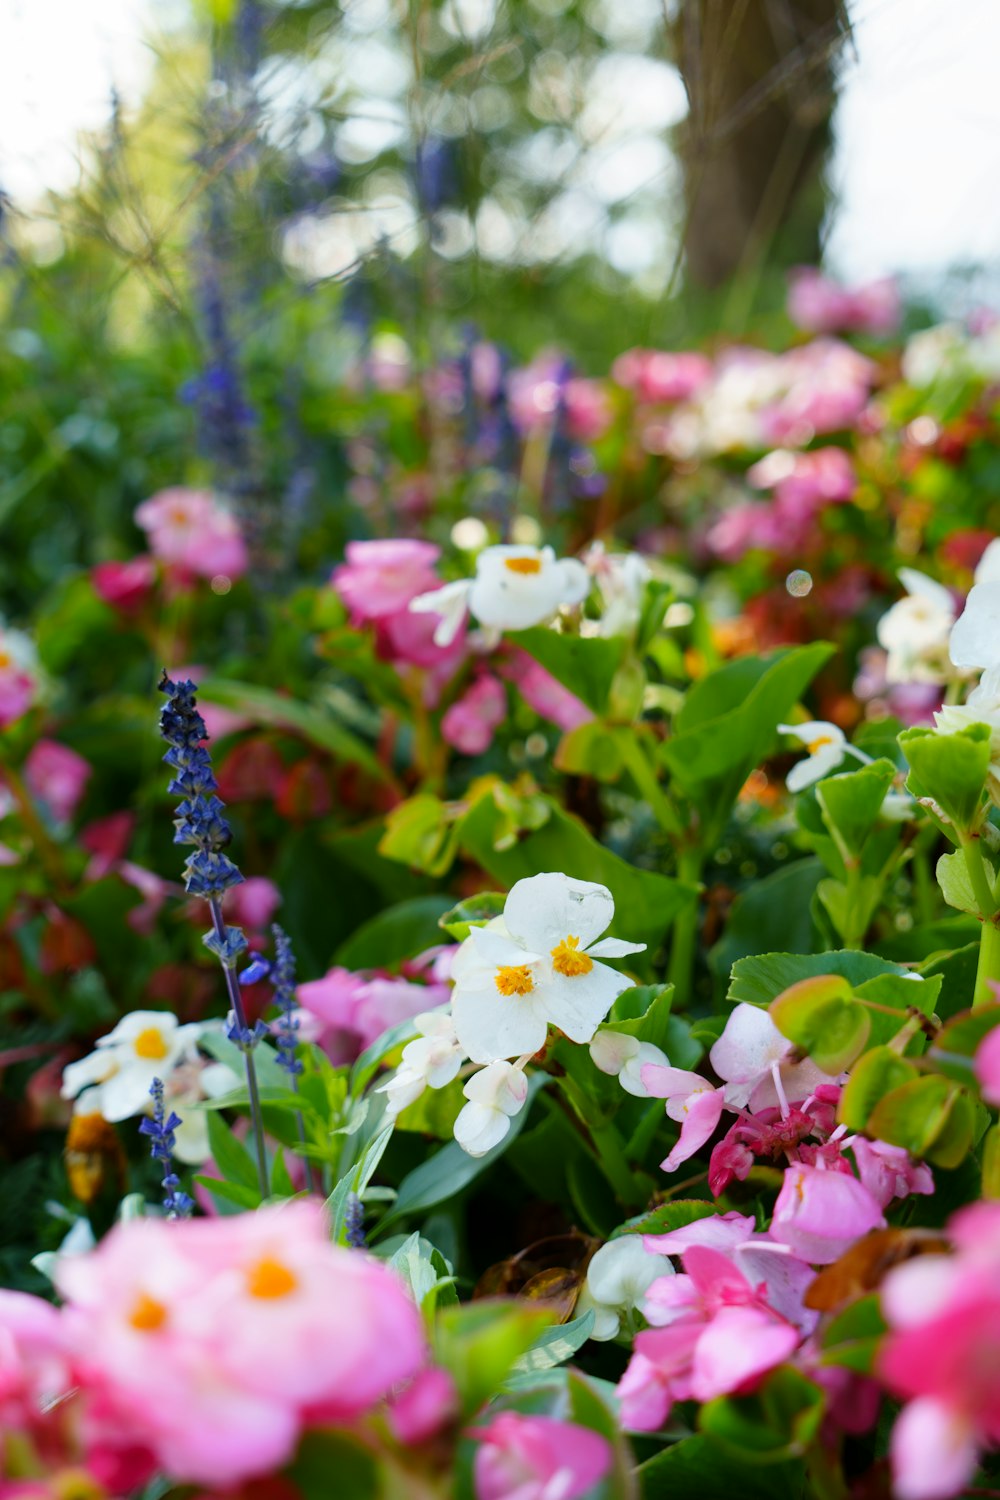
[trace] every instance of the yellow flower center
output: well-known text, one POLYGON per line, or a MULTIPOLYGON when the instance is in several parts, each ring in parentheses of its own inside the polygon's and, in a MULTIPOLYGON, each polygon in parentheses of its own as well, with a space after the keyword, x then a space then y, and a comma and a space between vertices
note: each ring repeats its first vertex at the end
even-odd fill
POLYGON ((814 754, 823 747, 834 743, 832 736, 821 736, 811 741, 807 742, 806 747, 810 755, 814 754))
POLYGON ((575 977, 589 973, 593 967, 593 962, 587 953, 578 951, 580 939, 576 936, 569 935, 550 951, 555 971, 567 977, 575 977))
POLYGON ((142 1291, 134 1303, 129 1318, 130 1325, 140 1332, 152 1332, 161 1328, 167 1320, 167 1309, 161 1302, 142 1291))
POLYGON ((498 967, 495 977, 496 988, 501 995, 508 997, 512 995, 524 995, 531 992, 534 987, 529 967, 525 966, 504 966, 498 967))
POLYGON ((66 1469, 54 1474, 50 1481, 52 1494, 59 1500, 103 1500, 107 1492, 84 1470, 66 1469))
POLYGON ((522 557, 511 557, 504 560, 506 568, 515 574, 526 575, 535 575, 541 573, 542 563, 540 558, 532 556, 524 556, 522 557))
POLYGON ((188 525, 190 521, 189 515, 185 507, 181 506, 176 506, 171 508, 169 515, 169 519, 175 526, 182 527, 188 525))
POLYGON ((298 1279, 290 1269, 280 1261, 266 1256, 254 1266, 249 1273, 247 1280, 250 1295, 256 1298, 267 1300, 281 1298, 295 1291, 298 1285, 298 1279))
POLYGON ((0 647, 0 670, 3 670, 11 666, 13 663, 11 655, 5 650, 0 647))
POLYGON ((155 1027, 147 1027, 138 1033, 133 1044, 136 1055, 141 1058, 149 1060, 160 1061, 168 1055, 169 1049, 160 1030, 155 1027))

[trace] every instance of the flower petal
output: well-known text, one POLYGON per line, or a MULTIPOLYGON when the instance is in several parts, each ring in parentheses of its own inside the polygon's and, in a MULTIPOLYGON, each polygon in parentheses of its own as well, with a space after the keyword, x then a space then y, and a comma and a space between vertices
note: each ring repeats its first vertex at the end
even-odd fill
POLYGON ((570 935, 577 937, 581 949, 588 949, 610 925, 614 915, 614 901, 609 890, 601 884, 572 879, 561 873, 553 872, 536 875, 518 881, 508 895, 504 910, 504 918, 510 934, 525 947, 547 955, 570 935))
POLYGON ((587 951, 592 958, 615 958, 645 951, 647 945, 632 943, 613 937, 607 937, 588 947, 587 951))
POLYGON ((546 978, 540 992, 550 1021, 575 1042, 588 1043, 618 996, 633 984, 632 980, 596 962, 589 973, 568 977, 554 973, 546 978))
POLYGON ((973 1431, 960 1414, 935 1398, 925 1397, 910 1402, 896 1421, 891 1438, 891 1453, 895 1494, 902 1500, 943 1500, 963 1490, 975 1474, 978 1464, 978 1454, 973 1431))
POLYGON ((501 996, 490 980, 488 985, 456 988, 452 1003, 456 1031, 460 1044, 472 1061, 479 1063, 536 1053, 544 1045, 547 1032, 546 1007, 538 990, 523 996, 501 996))
POLYGON ((684 1161, 690 1158, 710 1138, 717 1126, 721 1117, 724 1101, 723 1090, 704 1089, 691 1095, 685 1107, 685 1115, 679 1139, 662 1164, 663 1170, 672 1172, 684 1161))

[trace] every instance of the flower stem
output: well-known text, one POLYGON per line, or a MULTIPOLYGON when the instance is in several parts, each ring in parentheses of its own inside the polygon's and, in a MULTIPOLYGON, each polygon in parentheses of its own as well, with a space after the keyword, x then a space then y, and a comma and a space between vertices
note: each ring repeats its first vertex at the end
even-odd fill
POLYGON ((990 918, 983 922, 973 1000, 973 1008, 996 1003, 998 997, 992 985, 1000 980, 1000 932, 994 919, 990 918))
MULTIPOLYGON (((679 1003, 686 1003, 690 998, 699 929, 699 905, 697 897, 692 903, 681 910, 675 919, 668 974, 668 978, 675 986, 679 1003)), ((696 849, 681 850, 678 861, 678 878, 682 881, 700 885, 703 853, 696 849)))
MULTIPOLYGON (((243 1047, 248 1092, 257 1161, 258 1177, 262 1198, 269 1197, 269 1189, 262 1112, 254 1059, 250 1047, 243 1047)), ((234 968, 223 963, 224 972, 231 1005, 242 1035, 246 1035, 249 1029, 238 977, 234 968)), ((215 932, 220 941, 225 938, 226 929, 219 898, 212 896, 208 901, 215 932)))

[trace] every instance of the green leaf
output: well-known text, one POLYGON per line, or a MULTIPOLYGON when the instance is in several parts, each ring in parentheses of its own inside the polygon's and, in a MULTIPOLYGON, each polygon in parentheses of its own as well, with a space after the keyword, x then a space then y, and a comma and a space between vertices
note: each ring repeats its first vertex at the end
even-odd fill
POLYGON ((880 1100, 896 1088, 918 1077, 917 1068, 887 1046, 879 1046, 872 1049, 857 1061, 842 1092, 838 1108, 838 1121, 853 1130, 867 1131, 870 1116, 880 1100))
POLYGON ((614 1232, 613 1239, 624 1233, 667 1234, 702 1219, 712 1217, 717 1213, 713 1203, 701 1200, 673 1200, 629 1220, 614 1232))
POLYGON ((453 1140, 407 1175, 403 1180, 392 1208, 379 1225, 380 1232, 403 1217, 422 1213, 433 1206, 453 1198, 491 1166, 514 1141, 526 1122, 535 1094, 549 1081, 544 1074, 534 1073, 529 1079, 527 1100, 521 1110, 511 1120, 511 1126, 505 1138, 480 1158, 471 1157, 453 1140))
POLYGON ((260 1201, 258 1171, 256 1162, 247 1149, 236 1137, 218 1113, 208 1112, 206 1116, 209 1143, 214 1163, 227 1181, 238 1185, 256 1194, 255 1206, 260 1201))
POLYGON ((335 963, 351 969, 384 968, 416 955, 440 942, 439 920, 451 904, 449 896, 432 894, 406 900, 379 913, 359 928, 341 944, 335 956, 335 963))
POLYGON ((393 1135, 393 1127, 391 1123, 375 1137, 357 1164, 341 1178, 325 1203, 330 1217, 332 1239, 339 1244, 346 1244, 346 1211, 349 1198, 354 1195, 360 1198, 369 1184, 393 1135))
POLYGON ((485 1299, 442 1309, 433 1327, 431 1335, 435 1361, 450 1372, 455 1381, 464 1418, 469 1417, 497 1393, 518 1359, 530 1349, 553 1316, 548 1310, 525 1303, 485 1299))
POLYGON ((956 909, 978 917, 980 913, 979 904, 974 892, 964 854, 959 850, 941 855, 935 868, 936 877, 946 903, 956 909))
POLYGON ((973 724, 953 734, 943 734, 929 728, 911 728, 900 734, 899 741, 911 769, 907 785, 914 796, 933 799, 959 831, 969 832, 979 823, 981 802, 991 759, 991 731, 987 725, 973 724))
POLYGON ((811 953, 821 946, 810 905, 824 870, 820 859, 810 858, 792 861, 752 884, 737 896, 730 909, 723 936, 708 953, 709 964, 715 975, 728 977, 733 966, 739 959, 776 949, 780 945, 787 945, 792 952, 811 953))
POLYGON ((453 811, 436 797, 423 792, 399 804, 387 815, 384 833, 378 845, 379 853, 385 857, 436 877, 447 874, 457 851, 457 833, 453 811))
POLYGON ((699 1428, 748 1463, 774 1463, 802 1455, 817 1436, 825 1408, 825 1396, 822 1389, 790 1366, 783 1366, 768 1375, 763 1384, 753 1395, 740 1397, 718 1397, 704 1404, 699 1414, 699 1428))
POLYGON ((260 725, 295 731, 315 746, 325 750, 338 759, 359 766, 380 782, 392 781, 391 776, 366 743, 342 725, 329 713, 317 706, 305 703, 256 685, 211 677, 198 687, 200 698, 230 710, 260 725))
POLYGON ((886 1331, 886 1326, 881 1314, 878 1294, 860 1297, 826 1323, 821 1336, 822 1347, 821 1364, 848 1368, 860 1374, 872 1374, 880 1343, 886 1331))
MULTIPOLYGON (((871 1112, 866 1129, 871 1135, 903 1147, 916 1157, 926 1158, 945 1130, 961 1095, 956 1085, 942 1076, 930 1075, 909 1080, 882 1096, 871 1112)), ((961 1118, 965 1113, 959 1105, 959 1146, 965 1134, 963 1126, 968 1125, 968 1138, 965 1147, 957 1152, 960 1161, 971 1142, 971 1120, 961 1118)), ((949 1156, 954 1155, 955 1146, 949 1136, 949 1156)))
POLYGON ((858 858, 871 830, 879 816, 885 795, 892 783, 897 769, 890 760, 881 759, 859 769, 825 778, 815 789, 825 822, 845 861, 858 858))
POLYGON ((472 926, 483 925, 503 913, 507 894, 498 892, 481 892, 453 906, 440 917, 438 925, 456 941, 461 942, 468 936, 472 926))
POLYGON ((418 1035, 413 1020, 409 1019, 399 1023, 382 1034, 358 1057, 352 1067, 348 1091, 355 1096, 360 1095, 377 1071, 382 1062, 418 1035))
POLYGON ((439 1250, 415 1231, 393 1252, 388 1262, 404 1282, 417 1306, 424 1310, 433 1310, 440 1290, 453 1284, 454 1280, 451 1270, 439 1250))
POLYGON ((244 1209, 253 1210, 260 1206, 261 1200, 259 1189, 251 1189, 242 1185, 200 1174, 195 1176, 194 1181, 208 1190, 213 1196, 235 1204, 244 1209))
MULTIPOLYGON (((560 741, 554 758, 557 769, 568 774, 591 776, 601 781, 610 782, 617 780, 625 765, 618 735, 623 732, 599 720, 590 720, 567 732, 560 741)), ((625 733, 635 733, 630 727, 625 733)))
POLYGON ((528 653, 547 671, 599 716, 606 710, 613 680, 622 663, 628 644, 625 637, 585 637, 561 634, 549 628, 540 627, 523 631, 508 633, 508 639, 528 653))
POLYGON ((811 1058, 825 1072, 836 1075, 852 1065, 865 1047, 870 1031, 869 1013, 854 999, 851 987, 841 975, 809 977, 792 985, 770 1004, 769 1013, 778 1030, 811 1058))
POLYGON ((629 864, 596 841, 579 821, 549 799, 545 799, 550 814, 546 824, 503 851, 495 847, 495 836, 503 818, 492 796, 483 796, 470 810, 460 827, 461 845, 491 876, 509 888, 519 879, 542 872, 563 871, 571 877, 605 884, 611 891, 617 907, 611 933, 627 940, 659 946, 678 913, 696 901, 697 887, 629 864))
POLYGON ((1000 1005, 988 1005, 957 1015, 938 1032, 926 1055, 926 1063, 936 1071, 967 1085, 974 1085, 975 1079, 973 1064, 974 1057, 985 1038, 1000 1022, 1000 1005))
POLYGON ((615 1001, 607 1021, 601 1028, 635 1037, 639 1041, 657 1046, 669 1056, 671 1007, 675 988, 671 983, 662 985, 634 986, 628 989, 615 1001))
POLYGON ((521 1374, 540 1371, 552 1368, 563 1363, 579 1350, 588 1339, 596 1318, 595 1311, 591 1309, 569 1322, 546 1329, 535 1341, 531 1348, 517 1358, 512 1368, 515 1373, 521 1374))
POLYGON ((293 1461, 284 1471, 291 1492, 302 1495, 303 1500, 331 1500, 331 1475, 336 1475, 336 1492, 346 1500, 384 1500, 385 1493, 378 1461, 366 1447, 353 1441, 347 1432, 325 1429, 305 1433, 298 1446, 293 1461))
MULTIPOLYGON (((871 954, 849 950, 840 950, 820 954, 768 953, 740 959, 734 966, 727 998, 733 1002, 744 1002, 767 1006, 781 993, 799 980, 819 975, 841 974, 856 991, 866 981, 880 975, 904 976, 908 971, 900 966, 871 954)), ((916 990, 914 981, 908 981, 916 990)))
POLYGON ((786 718, 815 675, 832 654, 833 647, 820 643, 776 652, 761 658, 746 657, 730 663, 700 680, 689 691, 675 721, 675 734, 662 746, 662 759, 679 785, 701 810, 708 830, 720 829, 746 778, 772 748, 778 722, 786 718))
POLYGON ((984 1199, 993 1200, 1000 1199, 1000 1125, 995 1124, 990 1127, 983 1139, 981 1147, 982 1175, 982 1195, 984 1199))
POLYGON ((692 1436, 665 1448, 638 1469, 643 1500, 802 1500, 804 1492, 804 1467, 801 1461, 778 1463, 759 1469, 750 1466, 707 1436, 692 1436))

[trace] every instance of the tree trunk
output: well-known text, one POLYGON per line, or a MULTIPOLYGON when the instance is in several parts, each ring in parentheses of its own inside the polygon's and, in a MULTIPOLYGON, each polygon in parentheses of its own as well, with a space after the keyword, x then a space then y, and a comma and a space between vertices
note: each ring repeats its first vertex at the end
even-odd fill
POLYGON ((834 60, 848 29, 843 0, 682 0, 673 26, 675 53, 690 103, 680 142, 686 208, 684 236, 688 279, 712 289, 764 257, 785 265, 817 260, 824 207, 823 170, 831 138, 830 124, 835 97, 834 60))

